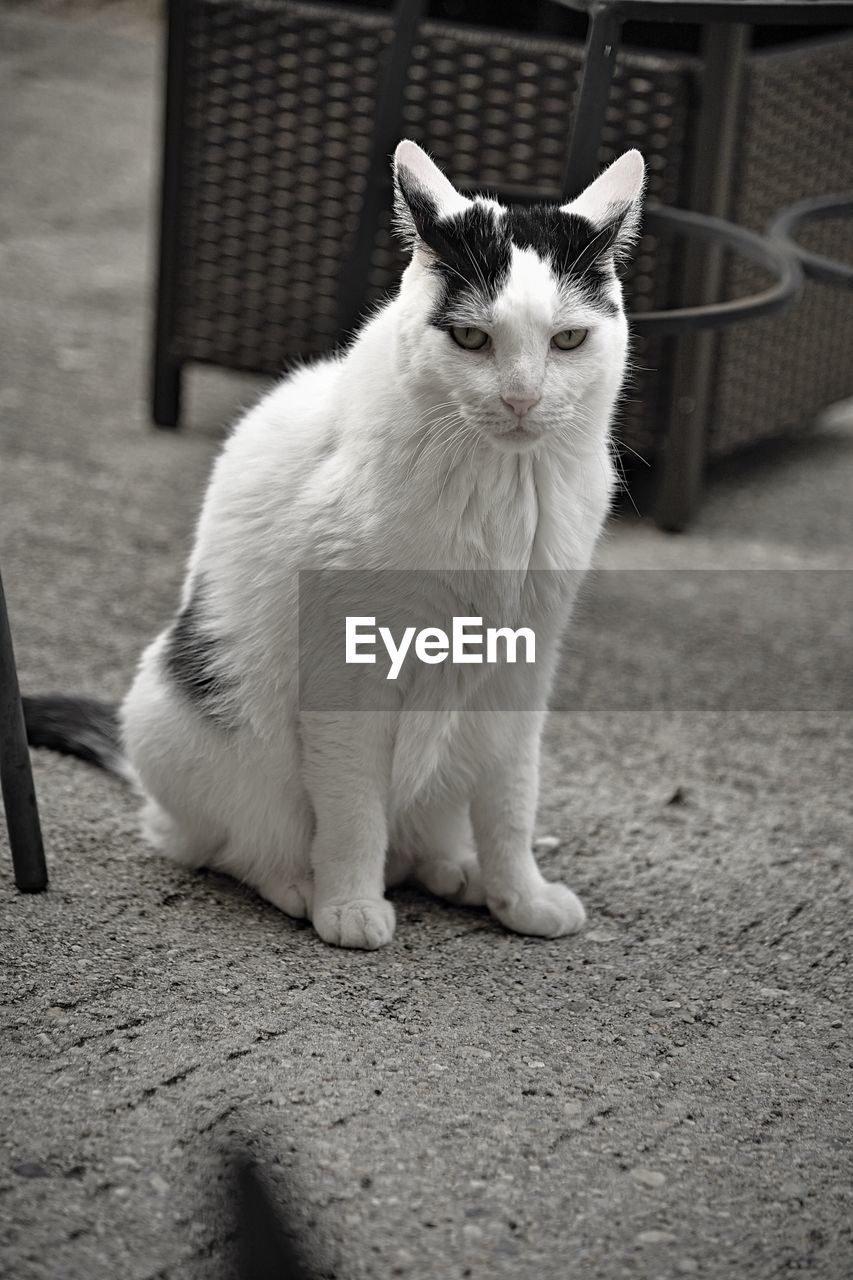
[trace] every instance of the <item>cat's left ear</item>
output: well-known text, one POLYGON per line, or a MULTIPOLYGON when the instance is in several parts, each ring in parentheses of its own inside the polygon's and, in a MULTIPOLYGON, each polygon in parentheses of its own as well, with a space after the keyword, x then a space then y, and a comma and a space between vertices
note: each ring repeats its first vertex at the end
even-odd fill
POLYGON ((630 150, 617 159, 574 200, 561 207, 563 212, 582 216, 601 232, 599 257, 612 257, 618 262, 628 257, 638 235, 642 211, 645 177, 645 164, 639 150, 630 150))
POLYGON ((408 247, 413 247, 419 241, 432 245, 436 238, 436 229, 439 221, 465 211, 472 203, 459 193, 449 180, 422 148, 412 141, 404 140, 397 146, 394 157, 395 228, 408 247))

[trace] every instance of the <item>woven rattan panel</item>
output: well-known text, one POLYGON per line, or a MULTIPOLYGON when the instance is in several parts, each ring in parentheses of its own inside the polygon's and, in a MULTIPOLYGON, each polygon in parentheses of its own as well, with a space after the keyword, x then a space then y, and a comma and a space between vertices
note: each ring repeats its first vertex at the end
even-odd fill
MULTIPOLYGON (((755 229, 763 229, 777 211, 799 199, 853 189, 853 39, 845 38, 754 57, 749 65, 739 169, 735 176, 733 220, 755 229)), ((718 455, 767 436, 808 425, 820 408, 853 394, 853 292, 809 282, 801 301, 780 316, 740 326, 720 339, 710 450, 718 455)), ((853 259, 853 222, 837 220, 804 228, 803 245, 844 262, 853 259)), ((766 279, 740 263, 730 269, 727 289, 732 296, 766 285, 766 279)))
MULTIPOLYGON (((189 5, 184 77, 178 309, 172 352, 180 360, 202 360, 242 369, 278 373, 291 357, 327 351, 335 337, 338 278, 354 227, 368 169, 378 71, 391 34, 389 14, 269 0, 195 0, 189 5)), ((461 186, 507 192, 521 187, 555 199, 559 191, 582 52, 579 44, 425 23, 414 51, 399 134, 422 141, 461 186)), ((605 133, 602 162, 631 145, 640 145, 649 161, 651 199, 678 204, 684 182, 692 63, 627 53, 619 61, 605 133)), ((624 406, 620 431, 633 448, 652 452, 654 428, 662 421, 663 379, 655 372, 662 362, 660 343, 643 342, 634 349, 639 370, 624 406)), ((646 236, 627 281, 631 305, 640 310, 668 304, 673 296, 669 250, 646 236)), ((395 284, 403 265, 386 220, 377 237, 371 272, 371 296, 377 298, 395 284)))

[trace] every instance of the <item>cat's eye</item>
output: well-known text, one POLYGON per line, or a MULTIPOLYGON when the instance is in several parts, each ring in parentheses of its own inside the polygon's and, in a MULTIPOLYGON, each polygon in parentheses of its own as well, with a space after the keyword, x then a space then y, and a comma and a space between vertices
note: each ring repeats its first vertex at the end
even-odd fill
POLYGON ((482 349, 489 343, 489 335, 481 329, 473 327, 453 326, 450 330, 450 334, 454 342, 463 349, 473 351, 482 349))
POLYGON ((584 342, 588 334, 588 330, 583 328, 567 329, 559 332, 553 336, 552 341, 554 346, 563 351, 568 351, 576 349, 584 342))

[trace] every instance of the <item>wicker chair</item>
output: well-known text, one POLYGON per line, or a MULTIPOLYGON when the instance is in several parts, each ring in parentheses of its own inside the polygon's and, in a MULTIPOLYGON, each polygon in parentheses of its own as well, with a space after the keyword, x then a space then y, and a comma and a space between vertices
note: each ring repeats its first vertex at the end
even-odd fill
MULTIPOLYGON (((179 421, 181 369, 192 360, 276 375, 290 358, 325 352, 340 335, 341 294, 365 196, 375 198, 376 106, 383 57, 395 33, 392 13, 298 0, 171 0, 154 419, 165 427, 179 421)), ((617 428, 626 446, 654 464, 673 459, 685 436, 683 417, 690 414, 703 458, 803 424, 826 404, 852 393, 853 299, 811 281, 796 309, 699 342, 640 336, 635 347, 636 369, 617 428), (703 360, 705 392, 700 406, 694 393, 703 360)), ((584 45, 575 41, 430 21, 419 24, 410 44, 394 132, 422 141, 462 186, 559 199, 565 187, 567 139, 584 60, 584 45)), ((790 200, 843 189, 853 183, 853 137, 844 124, 851 107, 853 39, 843 37, 742 57, 736 71, 742 109, 729 132, 725 181, 714 188, 715 212, 757 232, 790 200)), ((618 53, 597 161, 602 164, 638 141, 648 159, 650 203, 694 207, 705 181, 705 145, 715 128, 699 57, 624 50, 618 53)), ((626 282, 631 309, 639 314, 685 304, 685 286, 707 290, 697 258, 657 232, 645 234, 626 282)), ((370 233, 365 305, 382 296, 399 277, 403 260, 390 234, 389 200, 384 199, 370 233)), ((681 527, 696 498, 677 465, 659 513, 663 525, 681 527)), ((760 276, 753 265, 725 263, 724 296, 753 291, 760 276)), ((824 223, 818 233, 843 252, 852 232, 824 223)), ((621 0, 621 10, 679 8, 672 0, 641 4, 621 0)), ((729 59, 736 44, 717 39, 717 60, 729 59)), ((793 6, 819 17, 826 0, 793 6)), ((747 0, 742 11, 763 6, 747 0)))

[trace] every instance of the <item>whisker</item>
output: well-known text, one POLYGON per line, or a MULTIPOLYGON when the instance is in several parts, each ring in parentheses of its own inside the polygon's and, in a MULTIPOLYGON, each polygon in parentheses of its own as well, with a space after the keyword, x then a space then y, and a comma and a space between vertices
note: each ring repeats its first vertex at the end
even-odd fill
POLYGON ((437 499, 437 505, 440 505, 444 490, 453 471, 457 459, 461 450, 464 446, 466 442, 466 438, 464 434, 454 452, 453 456, 445 474, 445 478, 437 499))
POLYGON ((630 453, 646 466, 651 467, 651 462, 645 458, 619 437, 611 433, 611 441, 621 449, 627 450, 630 453))

